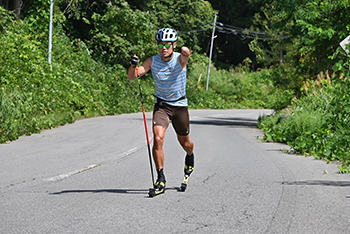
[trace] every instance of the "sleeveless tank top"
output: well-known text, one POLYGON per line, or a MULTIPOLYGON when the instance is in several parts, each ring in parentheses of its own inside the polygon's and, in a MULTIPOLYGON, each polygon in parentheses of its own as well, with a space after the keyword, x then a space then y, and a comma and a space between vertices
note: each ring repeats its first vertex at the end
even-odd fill
POLYGON ((180 53, 174 51, 174 56, 170 61, 164 62, 160 54, 153 56, 151 68, 152 76, 154 80, 155 88, 155 93, 156 97, 160 98, 165 103, 174 106, 188 106, 187 98, 182 98, 186 96, 186 70, 183 70, 179 61, 180 53))

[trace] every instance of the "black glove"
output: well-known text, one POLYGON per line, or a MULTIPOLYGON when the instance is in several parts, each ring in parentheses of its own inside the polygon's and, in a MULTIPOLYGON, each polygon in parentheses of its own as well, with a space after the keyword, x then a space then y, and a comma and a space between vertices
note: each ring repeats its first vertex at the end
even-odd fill
POLYGON ((132 65, 137 66, 138 65, 140 61, 139 57, 135 54, 134 53, 131 57, 131 61, 132 65))

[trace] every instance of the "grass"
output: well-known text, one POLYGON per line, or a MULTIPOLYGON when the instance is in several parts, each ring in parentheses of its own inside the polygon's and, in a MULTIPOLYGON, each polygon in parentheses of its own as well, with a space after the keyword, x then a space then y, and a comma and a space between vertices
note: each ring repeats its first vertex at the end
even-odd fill
POLYGON ((305 94, 302 98, 295 100, 290 107, 292 110, 290 114, 285 116, 278 112, 272 116, 262 118, 259 122, 260 128, 264 130, 265 134, 264 140, 286 143, 292 147, 297 153, 305 155, 311 155, 318 159, 323 159, 327 161, 339 161, 344 163, 339 168, 341 173, 349 172, 348 168, 350 164, 350 127, 349 123, 350 119, 350 80, 333 77, 332 80, 328 77, 326 78, 319 78, 315 81, 307 82, 304 90, 305 94))

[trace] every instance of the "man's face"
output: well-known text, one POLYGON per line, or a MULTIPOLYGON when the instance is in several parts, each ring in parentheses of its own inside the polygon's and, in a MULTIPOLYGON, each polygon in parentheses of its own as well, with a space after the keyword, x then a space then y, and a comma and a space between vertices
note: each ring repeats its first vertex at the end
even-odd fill
POLYGON ((158 44, 158 48, 160 53, 163 57, 167 57, 167 56, 171 55, 171 52, 172 54, 174 48, 175 48, 177 44, 175 41, 174 43, 170 42, 159 42, 158 44))

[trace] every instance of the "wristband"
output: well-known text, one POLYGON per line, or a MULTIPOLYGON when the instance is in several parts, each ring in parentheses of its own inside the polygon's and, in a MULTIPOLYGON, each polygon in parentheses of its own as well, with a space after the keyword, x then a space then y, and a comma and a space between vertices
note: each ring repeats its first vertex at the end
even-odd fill
POLYGON ((191 54, 187 55, 186 55, 182 53, 180 54, 183 55, 185 57, 189 57, 193 52, 193 51, 189 53, 191 54))

